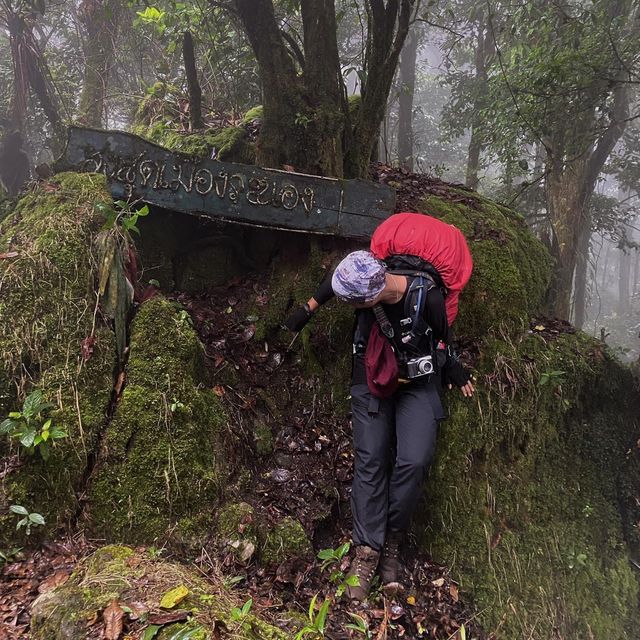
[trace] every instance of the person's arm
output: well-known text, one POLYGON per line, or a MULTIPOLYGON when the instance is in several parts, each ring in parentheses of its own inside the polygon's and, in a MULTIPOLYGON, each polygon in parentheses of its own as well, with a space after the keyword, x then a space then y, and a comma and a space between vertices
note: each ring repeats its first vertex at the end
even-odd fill
POLYGON ((296 309, 284 322, 285 327, 294 332, 300 331, 309 321, 320 306, 330 300, 335 295, 331 285, 332 272, 328 272, 321 282, 318 288, 311 298, 305 303, 296 309))
POLYGON ((435 340, 443 345, 446 359, 442 369, 442 384, 451 389, 455 383, 465 397, 471 397, 474 392, 474 387, 471 381, 472 375, 462 364, 455 349, 453 330, 448 324, 444 297, 438 288, 434 288, 429 291, 425 310, 428 322, 434 333, 435 340))

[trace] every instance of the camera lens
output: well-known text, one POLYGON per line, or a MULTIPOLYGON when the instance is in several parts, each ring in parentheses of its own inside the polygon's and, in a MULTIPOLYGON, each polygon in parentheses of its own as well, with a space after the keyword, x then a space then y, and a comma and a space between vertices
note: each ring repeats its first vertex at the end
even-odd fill
POLYGON ((427 357, 422 359, 418 364, 418 368, 421 374, 429 374, 433 372, 433 366, 431 358, 427 357))

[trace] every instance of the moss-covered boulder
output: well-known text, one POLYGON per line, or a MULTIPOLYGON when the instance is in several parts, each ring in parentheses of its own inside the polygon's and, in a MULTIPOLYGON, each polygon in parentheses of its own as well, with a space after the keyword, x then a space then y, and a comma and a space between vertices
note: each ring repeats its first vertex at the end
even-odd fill
POLYGON ((143 304, 134 318, 130 332, 130 355, 126 370, 126 383, 106 431, 99 462, 90 481, 88 520, 93 531, 109 540, 150 541, 169 534, 180 541, 199 543, 198 537, 208 532, 213 520, 213 510, 226 479, 224 438, 225 430, 225 415, 218 398, 206 385, 203 350, 192 326, 189 314, 163 298, 157 297, 143 304))
POLYGON ((53 405, 33 421, 39 432, 48 418, 66 437, 55 441, 48 459, 4 434, 0 435, 0 457, 5 470, 0 487, 0 544, 25 544, 24 529, 16 533, 18 515, 8 511, 11 504, 42 515, 47 525, 31 528, 35 535, 85 525, 107 540, 151 541, 171 535, 176 542, 199 543, 209 532, 225 475, 225 417, 218 398, 207 387, 203 351, 187 312, 159 297, 144 304, 123 338, 129 357, 125 367, 117 352, 113 322, 102 313, 108 301, 98 295, 105 274, 100 231, 104 221, 93 209, 97 202, 110 202, 103 175, 60 174, 22 198, 0 225, 0 276, 3 282, 0 291, 0 422, 11 412, 16 412, 34 389, 53 405))
POLYGON ((428 485, 428 518, 419 517, 422 542, 437 560, 450 564, 463 589, 472 596, 486 629, 497 632, 497 637, 565 638, 634 638, 638 626, 638 574, 631 564, 632 553, 637 552, 638 490, 640 481, 634 449, 638 438, 638 401, 630 373, 597 342, 580 333, 550 338, 540 323, 538 330, 526 331, 512 340, 490 335, 481 343, 481 358, 477 368, 478 393, 473 402, 450 398, 450 418, 442 425, 437 456, 428 485))
MULTIPOLYGON (((114 383, 115 349, 114 334, 100 318, 97 307, 96 280, 98 254, 93 240, 103 221, 92 210, 96 202, 110 200, 103 177, 94 175, 60 174, 22 198, 0 225, 0 281, 0 359, 0 416, 4 419, 9 411, 18 411, 28 393, 38 389, 55 407, 48 414, 56 425, 67 433, 67 438, 58 440, 46 462, 37 451, 31 455, 16 440, 0 435, 0 453, 7 471, 0 486, 0 543, 14 537, 15 518, 6 514, 8 505, 18 504, 45 517, 47 532, 74 519, 88 462, 99 440, 114 383)), ((36 425, 43 426, 44 418, 36 425)))
POLYGON ((148 637, 173 638, 183 628, 191 640, 211 640, 218 637, 221 629, 226 629, 233 638, 257 640, 274 640, 290 638, 294 633, 285 633, 265 620, 264 615, 252 607, 249 611, 242 613, 243 601, 238 594, 229 592, 221 575, 211 575, 207 581, 194 570, 158 559, 129 547, 107 546, 97 551, 79 564, 69 580, 55 589, 40 596, 32 605, 31 636, 32 640, 83 640, 90 637, 103 637, 109 607, 122 617, 123 627, 135 637, 146 632, 148 637), (173 623, 167 620, 176 610, 180 612, 173 623))
MULTIPOLYGON (((437 455, 427 484, 425 506, 418 509, 414 527, 421 547, 449 566, 477 611, 484 628, 499 638, 597 638, 634 638, 639 614, 637 564, 640 478, 639 419, 640 398, 629 371, 599 342, 563 325, 534 319, 542 304, 552 264, 544 246, 531 235, 519 214, 472 193, 452 190, 450 199, 432 196, 424 204, 424 211, 458 226, 466 235, 474 260, 474 274, 463 295, 455 334, 474 345, 477 394, 469 401, 453 392, 446 398, 450 417, 441 426, 437 455)), ((348 362, 325 359, 326 335, 335 343, 348 342, 351 313, 333 301, 302 331, 299 349, 310 376, 318 365, 325 373, 317 391, 327 399, 348 388, 348 362)), ((273 292, 263 326, 274 327, 293 303, 306 300, 334 259, 351 248, 332 254, 313 242, 304 269, 283 265, 272 276, 273 292)))
POLYGON ((522 216, 508 208, 471 192, 464 191, 460 195, 461 202, 456 202, 454 191, 452 200, 434 196, 428 197, 423 204, 423 211, 461 229, 467 238, 474 262, 473 275, 463 295, 459 316, 456 322, 457 333, 469 338, 484 337, 490 329, 520 330, 540 307, 546 292, 551 273, 551 259, 546 249, 528 229, 522 216))

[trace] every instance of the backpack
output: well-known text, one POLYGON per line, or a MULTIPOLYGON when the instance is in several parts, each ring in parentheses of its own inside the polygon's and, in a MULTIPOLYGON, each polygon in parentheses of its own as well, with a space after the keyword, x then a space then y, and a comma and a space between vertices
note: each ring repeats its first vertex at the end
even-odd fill
POLYGON ((378 322, 374 322, 370 332, 365 354, 365 368, 368 388, 373 396, 380 398, 388 398, 394 393, 399 384, 399 369, 395 353, 390 341, 383 333, 378 322))

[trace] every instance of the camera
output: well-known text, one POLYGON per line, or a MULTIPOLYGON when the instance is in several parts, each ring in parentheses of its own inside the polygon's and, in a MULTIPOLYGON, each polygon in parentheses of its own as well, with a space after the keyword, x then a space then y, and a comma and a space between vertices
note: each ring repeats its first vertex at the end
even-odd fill
POLYGON ((432 374, 434 371, 432 356, 431 355, 413 359, 406 361, 407 371, 407 375, 410 379, 432 374))

